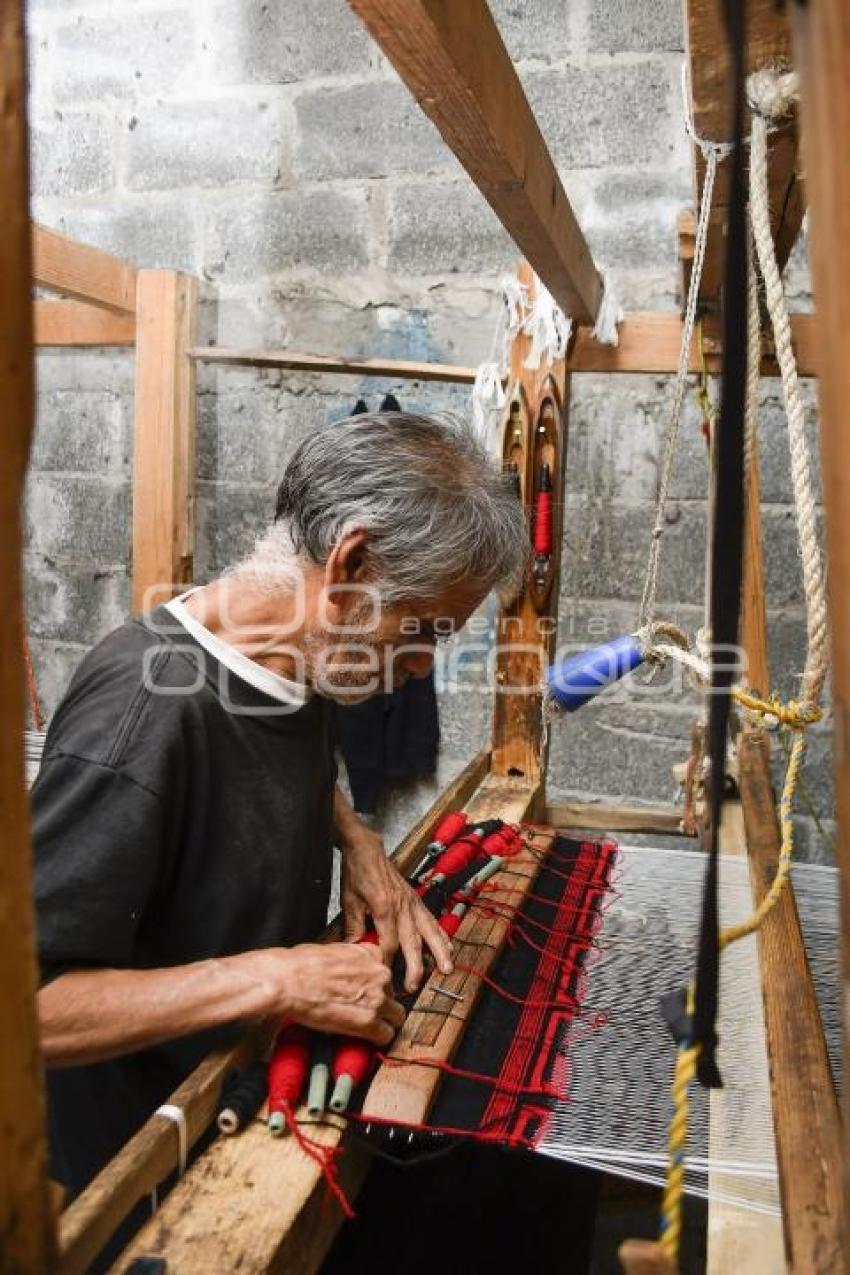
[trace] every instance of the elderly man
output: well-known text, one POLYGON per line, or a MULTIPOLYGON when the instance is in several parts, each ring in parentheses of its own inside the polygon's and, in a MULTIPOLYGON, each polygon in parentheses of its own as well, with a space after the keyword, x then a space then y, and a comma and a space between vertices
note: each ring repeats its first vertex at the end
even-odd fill
POLYGON ((385 1045, 402 1020, 386 963, 401 948, 409 989, 422 979, 424 943, 443 972, 451 971, 451 954, 445 936, 389 862, 379 837, 357 819, 336 786, 328 701, 366 697, 430 670, 437 635, 459 629, 489 591, 516 581, 527 551, 527 532, 516 496, 467 430, 457 423, 398 413, 361 416, 319 431, 295 451, 279 489, 275 522, 247 559, 225 576, 117 629, 85 658, 53 720, 33 796, 42 1040, 48 1067, 49 1125, 54 1174, 76 1193, 212 1048, 229 1040, 241 1020, 285 1017, 324 1032, 356 1034, 385 1045), (327 918, 333 843, 341 850, 346 934, 356 939, 372 916, 382 947, 312 943, 327 918))

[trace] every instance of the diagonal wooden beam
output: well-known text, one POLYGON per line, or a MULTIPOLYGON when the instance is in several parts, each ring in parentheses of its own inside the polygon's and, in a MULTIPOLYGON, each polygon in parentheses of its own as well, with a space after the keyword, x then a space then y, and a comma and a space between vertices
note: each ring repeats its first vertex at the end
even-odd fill
MULTIPOLYGON (((712 141, 728 140, 731 126, 731 71, 723 11, 723 0, 684 0, 686 43, 692 112, 697 135, 712 141)), ((771 222, 780 270, 787 260, 801 227, 805 206, 803 185, 798 173, 798 133, 796 112, 769 138, 769 171, 771 222)), ((747 7, 747 72, 768 66, 791 65, 791 42, 788 15, 772 0, 749 0, 747 7)), ((723 272, 730 167, 728 159, 719 164, 700 297, 707 303, 717 303, 723 272)), ((695 195, 698 204, 702 192, 705 164, 698 146, 693 151, 695 195)))
POLYGON ((137 272, 133 266, 119 258, 98 248, 78 242, 48 228, 33 224, 32 229, 32 275, 34 283, 55 290, 68 297, 124 314, 133 314, 135 310, 137 272))
POLYGON ((578 323, 594 322, 602 295, 600 277, 523 89, 485 0, 354 0, 348 1, 480 190, 516 244, 560 305, 578 323))

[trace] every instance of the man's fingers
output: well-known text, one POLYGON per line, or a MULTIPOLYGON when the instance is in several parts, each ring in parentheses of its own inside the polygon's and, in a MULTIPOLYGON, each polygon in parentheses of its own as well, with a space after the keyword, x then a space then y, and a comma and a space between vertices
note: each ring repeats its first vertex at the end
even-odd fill
POLYGON ((419 934, 430 950, 441 974, 446 975, 451 974, 453 970, 451 940, 441 928, 433 916, 423 905, 419 904, 416 910, 415 923, 419 934))
POLYGON ((358 897, 354 896, 344 901, 343 908, 345 937, 347 941, 355 941, 362 937, 366 930, 366 909, 364 903, 358 897))
POLYGON ((401 1026, 405 1019, 406 1015, 405 1009, 399 1002, 389 997, 380 1010, 380 1017, 391 1025, 396 1030, 401 1026))
POLYGON ((399 945, 398 921, 395 913, 388 913, 380 918, 374 917, 375 925, 378 935, 381 955, 386 964, 391 964, 399 945))
POLYGON ((399 924, 400 944, 405 963, 405 991, 414 992, 421 984, 424 972, 423 965, 421 936, 412 918, 408 913, 402 917, 399 924))

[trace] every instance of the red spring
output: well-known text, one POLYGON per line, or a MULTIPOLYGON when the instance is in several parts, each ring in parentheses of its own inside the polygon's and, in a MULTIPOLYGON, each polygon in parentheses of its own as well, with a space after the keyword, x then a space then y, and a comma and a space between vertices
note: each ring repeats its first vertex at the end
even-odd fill
POLYGON ((310 1033, 304 1028, 291 1023, 278 1033, 269 1065, 268 1082, 268 1096, 269 1112, 280 1111, 287 1107, 292 1109, 297 1105, 306 1080, 310 1058, 310 1033))
POLYGON ((552 491, 539 490, 536 497, 533 545, 535 556, 545 558, 551 556, 553 544, 552 529, 552 491))

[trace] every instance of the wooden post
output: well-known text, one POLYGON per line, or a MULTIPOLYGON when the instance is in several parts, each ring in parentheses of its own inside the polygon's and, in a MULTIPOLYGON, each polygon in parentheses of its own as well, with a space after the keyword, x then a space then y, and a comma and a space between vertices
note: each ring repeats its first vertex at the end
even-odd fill
MULTIPOLYGON (((818 1005, 811 977, 792 888, 788 886, 757 932, 787 1267, 792 1275, 836 1275, 847 1267, 841 1258, 842 1220, 842 1145, 839 1112, 818 1005)), ((749 728, 741 733, 738 746, 741 799, 754 901, 760 904, 775 876, 780 844, 765 733, 749 728)))
MULTIPOLYGON (((568 379, 564 361, 532 371, 524 366, 532 340, 521 333, 514 339, 510 353, 509 397, 520 408, 507 419, 504 458, 518 463, 525 505, 530 511, 535 487, 535 437, 540 425, 541 403, 552 391, 560 400, 560 409, 552 423, 558 438, 552 475, 554 494, 552 519, 553 561, 551 588, 544 607, 536 607, 528 580, 518 601, 500 612, 497 633, 498 644, 493 734, 492 773, 540 785, 540 802, 546 802, 542 784, 547 762, 542 723, 542 673, 554 654, 563 521, 568 379)), ((523 263, 518 272, 521 284, 533 291, 534 279, 530 265, 523 263)))
MULTIPOLYGON (((846 334, 850 325, 850 159, 846 143, 850 122, 850 89, 846 75, 850 48, 850 10, 844 0, 816 0, 806 8, 792 4, 795 63, 801 78, 801 111, 806 179, 810 202, 812 260, 820 350, 821 448, 828 552, 832 634, 832 679, 834 723, 834 757, 838 827, 838 862, 840 867, 845 1021, 844 1070, 850 1072, 850 1016, 847 1009, 850 992, 850 646, 847 635, 850 630, 850 414, 850 359, 847 354, 846 334)), ((850 1267, 850 1087, 844 1084, 844 1270, 850 1267)))
POLYGON ((0 282, 0 400, 3 406, 3 443, 0 452, 0 734, 0 824, 4 844, 0 860, 0 1126, 0 1263, 5 1272, 46 1272, 53 1269, 53 1229, 47 1182, 42 1075, 35 1007, 36 974, 28 814, 23 757, 24 699, 23 622, 21 592, 21 503, 34 411, 30 236, 28 206, 25 53, 22 6, 19 0, 6 0, 0 8, 0 282))
POLYGON ((195 484, 195 427, 196 409, 194 364, 187 354, 194 342, 197 295, 197 282, 189 276, 166 270, 141 270, 138 275, 136 310, 137 319, 135 433, 133 489, 133 577, 132 604, 135 611, 146 611, 176 595, 193 579, 195 484))

